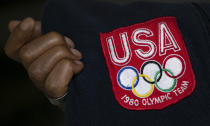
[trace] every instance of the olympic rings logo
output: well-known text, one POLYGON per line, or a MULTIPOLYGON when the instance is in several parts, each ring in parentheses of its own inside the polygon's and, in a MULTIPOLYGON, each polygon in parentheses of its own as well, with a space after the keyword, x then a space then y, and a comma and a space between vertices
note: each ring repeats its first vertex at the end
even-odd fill
POLYGON ((179 55, 173 54, 165 58, 165 59, 162 66, 156 61, 153 60, 144 62, 140 69, 140 74, 137 69, 131 66, 126 66, 120 69, 117 75, 117 79, 119 86, 125 90, 128 90, 133 92, 133 94, 140 98, 145 98, 150 96, 153 92, 156 86, 156 89, 162 92, 170 92, 174 90, 177 84, 177 80, 184 74, 186 67, 184 59, 179 55))

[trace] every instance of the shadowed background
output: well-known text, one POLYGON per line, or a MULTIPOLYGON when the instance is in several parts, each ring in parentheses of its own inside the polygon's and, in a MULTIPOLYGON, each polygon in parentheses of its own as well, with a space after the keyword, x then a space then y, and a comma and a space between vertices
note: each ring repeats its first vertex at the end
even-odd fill
MULTIPOLYGON (((63 113, 56 107, 50 104, 43 94, 38 90, 36 88, 29 79, 27 73, 21 65, 7 58, 4 53, 3 50, 4 43, 6 42, 9 35, 8 26, 7 26, 9 21, 14 19, 18 20, 22 20, 26 17, 31 16, 37 20, 41 20, 44 0, 5 0, 1 0, 0 5, 0 64, 1 62, 0 69, 0 94, 1 98, 0 107, 0 126, 34 126, 60 126, 64 125, 63 122, 63 113)), ((99 1, 108 1, 117 3, 124 4, 135 1, 147 1, 175 2, 188 2, 192 1, 203 2, 210 2, 210 0, 96 0, 99 1)))

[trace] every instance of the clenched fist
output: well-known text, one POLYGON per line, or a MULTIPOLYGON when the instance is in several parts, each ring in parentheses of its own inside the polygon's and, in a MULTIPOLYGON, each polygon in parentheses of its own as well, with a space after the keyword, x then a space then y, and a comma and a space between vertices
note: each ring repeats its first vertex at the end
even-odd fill
POLYGON ((59 34, 55 32, 51 32, 44 35, 41 34, 41 23, 33 20, 32 18, 27 18, 22 21, 11 21, 9 24, 9 29, 11 34, 6 44, 5 49, 7 56, 23 64, 29 75, 29 76, 36 86, 41 90, 47 95, 52 98, 58 98, 63 96, 67 91, 68 85, 72 78, 72 76, 80 72, 83 68, 83 64, 80 60, 82 57, 81 53, 78 50, 74 49, 74 44, 72 40, 59 34))

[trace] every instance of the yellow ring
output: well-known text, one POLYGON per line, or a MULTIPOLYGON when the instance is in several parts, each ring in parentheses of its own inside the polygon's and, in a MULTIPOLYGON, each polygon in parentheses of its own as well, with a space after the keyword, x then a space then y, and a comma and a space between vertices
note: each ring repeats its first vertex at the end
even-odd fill
MULTIPOLYGON (((132 90, 135 95, 141 98, 145 98, 152 94, 152 93, 154 89, 154 84, 150 84, 151 86, 151 88, 149 92, 143 95, 140 94, 136 92, 135 87, 134 89, 134 84, 137 78, 136 76, 132 82, 132 90)), ((139 74, 139 77, 143 77, 147 78, 151 83, 152 81, 152 79, 148 77, 148 76, 143 74, 139 74)))

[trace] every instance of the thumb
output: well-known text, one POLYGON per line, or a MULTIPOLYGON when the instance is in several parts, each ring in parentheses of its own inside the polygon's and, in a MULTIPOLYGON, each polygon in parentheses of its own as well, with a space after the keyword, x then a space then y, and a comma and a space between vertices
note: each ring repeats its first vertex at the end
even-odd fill
POLYGON ((41 22, 40 21, 36 21, 35 24, 33 31, 32 38, 33 39, 37 38, 37 37, 41 36, 42 32, 41 31, 41 22))
MULTIPOLYGON (((41 22, 40 21, 36 21, 35 24, 33 31, 32 39, 33 39, 40 36, 41 34, 41 22)), ((17 26, 22 22, 18 20, 13 20, 11 21, 10 22, 8 26, 8 28, 10 32, 13 32, 17 26)))
POLYGON ((13 59, 17 61, 19 61, 19 55, 18 57, 19 51, 19 50, 26 42, 30 41, 31 38, 33 33, 33 30, 35 22, 32 18, 28 18, 24 19, 21 23, 20 22, 17 26, 12 32, 10 35, 10 36, 5 46, 5 51, 8 56, 13 59))

